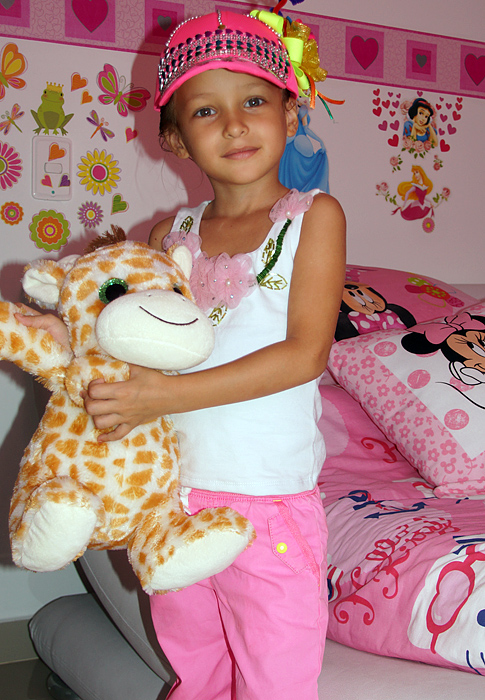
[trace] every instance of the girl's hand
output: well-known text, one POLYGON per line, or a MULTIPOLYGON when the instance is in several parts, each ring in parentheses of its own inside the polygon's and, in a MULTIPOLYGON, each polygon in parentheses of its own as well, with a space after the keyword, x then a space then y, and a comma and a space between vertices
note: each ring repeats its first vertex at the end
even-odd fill
POLYGON ((15 318, 23 325, 47 331, 57 342, 68 349, 70 348, 69 337, 67 328, 63 321, 53 314, 43 314, 21 303, 16 303, 17 308, 19 308, 19 313, 15 313, 15 318))
POLYGON ((122 382, 108 383, 101 379, 94 380, 89 384, 87 393, 82 393, 87 413, 93 417, 95 427, 100 430, 112 430, 108 433, 103 433, 97 438, 101 442, 107 442, 121 439, 137 426, 153 421, 168 412, 163 405, 164 387, 168 392, 168 384, 177 377, 166 376, 155 370, 144 368, 134 365, 130 365, 130 379, 122 382))

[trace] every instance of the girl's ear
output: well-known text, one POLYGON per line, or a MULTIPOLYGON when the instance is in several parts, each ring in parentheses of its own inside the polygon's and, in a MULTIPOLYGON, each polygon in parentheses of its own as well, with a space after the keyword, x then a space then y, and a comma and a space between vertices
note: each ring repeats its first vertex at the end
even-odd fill
POLYGON ((190 157, 190 155, 187 150, 183 141, 180 133, 177 128, 173 128, 168 131, 165 136, 165 142, 168 146, 171 151, 178 157, 182 159, 186 159, 190 157))
POLYGON ((294 98, 290 98, 285 106, 286 114, 287 132, 287 136, 290 137, 294 136, 296 134, 298 127, 298 108, 296 100, 294 98))

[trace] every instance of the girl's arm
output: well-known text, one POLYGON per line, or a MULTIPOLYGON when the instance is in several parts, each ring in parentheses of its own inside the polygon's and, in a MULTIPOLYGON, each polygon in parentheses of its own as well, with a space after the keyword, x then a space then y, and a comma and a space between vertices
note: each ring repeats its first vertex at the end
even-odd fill
MULTIPOLYGON (((110 433, 100 436, 100 440, 113 440, 122 438, 137 425, 154 420, 161 415, 188 411, 254 399, 285 390, 315 379, 324 371, 332 342, 341 301, 345 270, 345 219, 339 203, 327 194, 316 195, 310 210, 305 214, 298 248, 295 257, 289 300, 287 331, 286 339, 219 367, 183 375, 167 376, 152 370, 131 366, 131 377, 129 381, 109 384, 94 381, 85 400, 87 412, 94 416, 96 427, 100 429, 118 427, 110 433)), ((157 247, 167 226, 164 221, 153 230, 150 242, 157 247)))

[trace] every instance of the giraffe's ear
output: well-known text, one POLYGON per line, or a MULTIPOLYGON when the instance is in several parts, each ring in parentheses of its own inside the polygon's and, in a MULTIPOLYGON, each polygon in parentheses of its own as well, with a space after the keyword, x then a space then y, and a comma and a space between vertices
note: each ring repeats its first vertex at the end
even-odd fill
POLYGON ((172 246, 168 252, 171 256, 173 260, 177 263, 188 280, 190 279, 193 263, 192 253, 190 251, 187 247, 182 245, 183 246, 172 246))
POLYGON ((34 301, 41 307, 47 309, 56 309, 58 301, 60 289, 68 272, 71 270, 79 256, 77 255, 71 255, 56 261, 45 259, 35 260, 26 267, 22 281, 23 288, 28 297, 34 301))

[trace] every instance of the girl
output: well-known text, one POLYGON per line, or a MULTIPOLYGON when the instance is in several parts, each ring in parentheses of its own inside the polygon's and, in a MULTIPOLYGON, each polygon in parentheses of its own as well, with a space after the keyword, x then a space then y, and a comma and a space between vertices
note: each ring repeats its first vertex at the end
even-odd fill
POLYGON ((168 147, 180 159, 192 159, 207 174, 214 191, 213 199, 154 226, 149 243, 159 250, 181 242, 192 248, 195 263, 190 285, 216 324, 216 345, 211 359, 190 373, 172 376, 133 366, 129 382, 114 384, 93 381, 84 402, 98 429, 114 428, 99 440, 122 439, 134 426, 164 414, 173 414, 182 452, 181 482, 191 513, 210 505, 231 505, 252 521, 258 539, 225 571, 186 589, 151 598, 153 621, 162 647, 178 676, 169 697, 180 700, 317 700, 327 618, 326 608, 325 561, 326 526, 316 481, 326 453, 317 425, 321 410, 317 382, 325 368, 342 296, 345 261, 345 220, 339 204, 328 195, 314 191, 304 195, 287 189, 278 181, 278 169, 287 138, 296 134, 298 85, 288 54, 278 34, 258 18, 222 11, 186 21, 173 32, 160 66, 157 105, 161 113, 161 134, 168 147))

